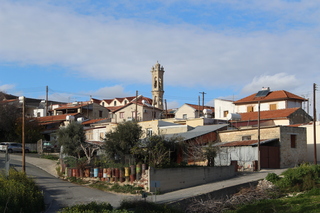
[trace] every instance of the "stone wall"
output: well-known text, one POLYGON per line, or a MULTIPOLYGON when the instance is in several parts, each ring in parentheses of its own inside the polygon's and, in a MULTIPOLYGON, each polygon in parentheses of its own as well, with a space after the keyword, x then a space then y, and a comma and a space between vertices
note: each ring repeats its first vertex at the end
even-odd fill
POLYGON ((148 186, 150 192, 154 192, 159 190, 161 192, 165 192, 177 190, 194 186, 208 183, 233 177, 236 176, 235 165, 229 165, 231 166, 211 167, 195 167, 175 168, 157 169, 150 167, 148 171, 148 175, 149 181, 148 180, 149 188, 148 186))
POLYGON ((284 126, 280 127, 281 131, 280 138, 280 168, 282 168, 291 167, 304 162, 307 162, 307 149, 306 132, 306 128, 302 127, 295 127, 284 126), (296 147, 294 148, 291 147, 291 135, 296 135, 296 147))

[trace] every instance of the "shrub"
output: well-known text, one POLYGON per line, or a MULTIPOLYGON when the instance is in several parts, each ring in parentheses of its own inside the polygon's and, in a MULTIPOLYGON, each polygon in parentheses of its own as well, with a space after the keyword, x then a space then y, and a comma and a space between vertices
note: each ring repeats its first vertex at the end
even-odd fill
POLYGON ((164 213, 162 212, 169 213, 181 213, 181 211, 165 204, 157 204, 152 202, 148 202, 140 200, 132 200, 130 201, 126 200, 121 202, 119 209, 122 210, 126 209, 134 212, 137 213, 143 212, 144 213, 164 213))
POLYGON ((280 181, 280 178, 277 174, 273 173, 268 173, 268 174, 265 179, 268 181, 272 182, 274 185, 279 179, 280 181))
POLYGON ((13 169, 9 170, 9 175, 7 178, 4 174, 0 175, 0 212, 12 213, 19 212, 31 213, 40 212, 44 210, 44 199, 42 194, 37 187, 32 179, 27 177, 25 173, 21 172, 18 172, 13 169))
POLYGON ((106 213, 113 212, 113 207, 108 203, 103 203, 91 202, 87 204, 81 204, 75 205, 71 207, 67 207, 60 211, 62 213, 101 213, 99 212, 106 213))
POLYGON ((287 170, 282 174, 284 177, 277 181, 275 184, 276 185, 282 189, 286 191, 303 191, 312 189, 320 183, 320 166, 316 165, 301 164, 299 167, 291 168, 287 170))

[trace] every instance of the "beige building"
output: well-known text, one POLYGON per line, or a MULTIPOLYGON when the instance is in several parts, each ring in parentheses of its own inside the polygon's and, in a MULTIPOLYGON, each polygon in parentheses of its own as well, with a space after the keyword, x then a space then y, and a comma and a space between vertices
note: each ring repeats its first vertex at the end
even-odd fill
POLYGON ((206 106, 203 107, 199 105, 190 104, 186 103, 176 110, 175 115, 175 119, 179 119, 188 120, 203 117, 210 118, 214 118, 214 107, 206 106))
POLYGON ((156 119, 160 119, 163 115, 163 110, 151 106, 151 105, 147 104, 143 104, 143 102, 134 103, 132 102, 124 106, 118 108, 112 112, 112 117, 111 122, 119 123, 119 122, 136 120, 137 121, 147 121, 156 119))
POLYGON ((85 117, 89 119, 106 118, 110 117, 109 116, 109 110, 106 108, 96 103, 92 103, 91 101, 87 102, 75 102, 66 104, 54 109, 53 111, 53 115, 58 115, 74 113, 80 113, 85 117))
MULTIPOLYGON (((307 152, 306 129, 302 127, 280 126, 275 126, 271 127, 264 127, 260 129, 261 153, 261 168, 282 168, 291 167, 307 161, 307 152)), ((223 161, 237 160, 238 164, 247 167, 254 167, 254 161, 258 160, 258 128, 250 128, 252 129, 232 130, 223 131, 219 132, 219 140, 221 143, 216 144, 221 147, 221 152, 216 159, 216 163, 231 163, 223 161)))

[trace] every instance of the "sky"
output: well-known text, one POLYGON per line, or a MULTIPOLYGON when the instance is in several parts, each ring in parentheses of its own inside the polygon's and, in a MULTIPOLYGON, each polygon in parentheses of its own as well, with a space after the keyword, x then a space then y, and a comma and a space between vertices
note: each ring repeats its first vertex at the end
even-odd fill
POLYGON ((0 91, 15 95, 23 95, 30 98, 45 98, 47 85, 49 89, 49 99, 68 102, 90 100, 90 97, 101 99, 112 99, 116 97, 135 96, 136 92, 140 95, 152 98, 151 68, 158 62, 164 67, 164 97, 169 108, 177 108, 185 103, 198 104, 199 96, 201 101, 203 92, 205 105, 213 106, 213 99, 219 98, 233 100, 238 100, 259 91, 263 87, 269 87, 272 91, 285 90, 312 100, 313 83, 320 84, 320 1, 300 0, 160 0, 0 0, 0 91))

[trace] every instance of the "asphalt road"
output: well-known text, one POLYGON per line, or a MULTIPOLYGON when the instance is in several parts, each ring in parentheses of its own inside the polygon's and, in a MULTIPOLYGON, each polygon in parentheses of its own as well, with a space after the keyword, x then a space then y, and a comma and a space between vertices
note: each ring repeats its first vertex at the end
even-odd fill
MULTIPOLYGON (((118 207, 121 201, 125 199, 131 199, 140 198, 140 196, 135 196, 116 194, 105 192, 95 189, 89 188, 71 183, 57 178, 49 174, 43 170, 33 165, 26 163, 26 171, 28 176, 32 177, 40 188, 44 193, 45 197, 45 201, 47 208, 46 213, 56 212, 60 209, 64 207, 82 203, 88 203, 92 201, 101 202, 106 202, 110 203, 114 207, 118 207)), ((15 156, 11 155, 10 164, 18 170, 22 170, 21 160, 14 160, 14 158, 21 157, 14 154, 15 156)), ((4 168, 4 153, 0 153, 0 168, 4 168)))

